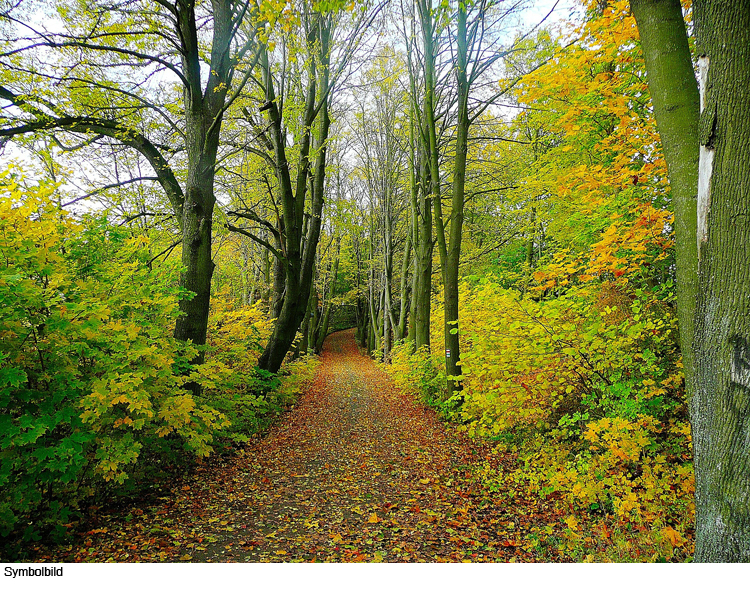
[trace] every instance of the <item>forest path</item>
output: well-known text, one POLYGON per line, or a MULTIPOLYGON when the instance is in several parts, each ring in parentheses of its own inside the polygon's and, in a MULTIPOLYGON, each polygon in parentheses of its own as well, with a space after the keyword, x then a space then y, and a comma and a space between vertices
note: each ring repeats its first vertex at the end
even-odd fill
POLYGON ((229 489, 217 489, 214 494, 226 494, 226 505, 231 508, 231 532, 218 528, 205 534, 216 540, 194 554, 198 561, 349 560, 373 561, 499 559, 495 528, 488 522, 481 528, 485 511, 473 503, 472 487, 465 481, 472 448, 449 432, 432 413, 398 392, 387 375, 371 359, 359 353, 352 330, 334 333, 327 338, 316 378, 288 419, 247 458, 245 468, 238 470, 229 489))
POLYGON ((352 330, 334 333, 327 338, 316 378, 293 409, 265 438, 247 446, 243 452, 223 463, 207 463, 154 506, 132 509, 125 518, 112 516, 87 533, 83 543, 51 558, 68 561, 119 561, 270 562, 322 561, 399 562, 549 560, 553 558, 536 556, 523 547, 528 526, 539 519, 532 500, 516 497, 512 502, 478 484, 472 473, 488 452, 441 423, 434 412, 398 391, 381 368, 357 349, 352 330))

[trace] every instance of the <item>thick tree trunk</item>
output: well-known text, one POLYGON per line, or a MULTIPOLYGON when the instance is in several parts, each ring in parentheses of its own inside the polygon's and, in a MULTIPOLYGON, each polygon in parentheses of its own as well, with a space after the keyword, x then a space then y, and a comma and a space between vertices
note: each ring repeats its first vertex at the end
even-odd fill
MULTIPOLYGON (((213 35, 211 53, 211 68, 204 94, 200 77, 196 16, 192 7, 186 7, 178 13, 178 26, 184 34, 182 38, 182 56, 186 85, 184 89, 186 147, 188 164, 185 198, 182 211, 183 242, 181 286, 195 295, 190 299, 179 302, 181 314, 176 323, 174 334, 177 339, 204 346, 206 338, 210 300, 211 279, 214 268, 212 257, 212 219, 215 202, 214 189, 215 168, 220 136, 223 110, 232 73, 228 49, 233 36, 231 1, 217 0, 213 5, 213 35)), ((203 360, 203 352, 192 362, 200 364, 203 360)), ((197 385, 190 385, 191 389, 198 390, 197 385)))
POLYGON ((375 300, 374 284, 371 281, 370 296, 368 300, 369 310, 370 332, 369 351, 380 351, 381 347, 381 337, 379 327, 378 312, 375 300))
POLYGON ((696 389, 691 398, 696 478, 696 560, 704 562, 749 562, 750 558, 750 267, 750 177, 747 170, 750 159, 750 0, 726 0, 713 2, 699 1, 694 5, 701 85, 700 155, 698 189, 698 223, 699 289, 695 338, 696 372, 696 389))
MULTIPOLYGON (((181 286, 196 295, 180 302, 181 315, 177 320, 174 333, 177 339, 205 345, 209 310, 211 281, 214 265, 212 258, 212 219, 215 200, 213 188, 223 109, 232 74, 229 47, 233 36, 232 5, 228 0, 216 0, 213 4, 213 35, 211 53, 211 67, 204 94, 200 74, 200 62, 195 14, 193 6, 185 6, 177 13, 178 27, 181 31, 183 71, 186 83, 184 90, 186 141, 188 165, 185 198, 182 211, 183 242, 181 286)), ((200 364, 203 360, 203 352, 192 362, 200 364)), ((197 391, 197 385, 193 384, 190 388, 197 391)))
POLYGON ((284 301, 286 286, 286 268, 284 261, 274 258, 273 267, 273 285, 270 312, 270 317, 276 320, 280 315, 284 301))
POLYGON ((750 338, 750 185, 747 167, 750 154, 750 0, 707 2, 694 3, 700 77, 700 122, 696 125, 696 91, 679 1, 631 1, 642 38, 655 110, 675 197, 678 262, 678 309, 692 424, 696 486, 696 562, 748 562, 750 558, 750 338), (685 317, 695 304, 695 317, 685 317), (691 199, 697 192, 697 208, 691 199), (694 277, 697 264, 697 289, 694 277))
POLYGON ((421 201, 417 199, 418 236, 419 240, 415 247, 415 285, 413 301, 414 327, 414 337, 415 351, 425 346, 429 351, 430 345, 430 329, 433 253, 434 245, 432 235, 432 201, 430 193, 427 187, 429 174, 423 158, 422 160, 420 182, 421 201))
MULTIPOLYGON (((183 241, 181 287, 195 294, 192 298, 180 300, 181 315, 177 320, 174 335, 178 340, 190 341, 199 346, 206 344, 212 273, 214 268, 211 245, 212 218, 214 202, 212 191, 206 199, 206 193, 198 188, 189 187, 186 193, 183 232, 183 241)), ((193 362, 199 364, 204 360, 202 351, 193 362)))
POLYGON ((367 348, 369 339, 368 331, 369 321, 369 316, 366 299, 360 296, 357 302, 357 337, 359 346, 363 348, 367 348))

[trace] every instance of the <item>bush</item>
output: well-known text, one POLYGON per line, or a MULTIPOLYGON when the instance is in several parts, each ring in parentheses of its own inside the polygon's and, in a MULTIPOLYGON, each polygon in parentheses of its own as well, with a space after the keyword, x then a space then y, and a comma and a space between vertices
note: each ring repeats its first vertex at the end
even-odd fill
POLYGON ((600 560, 675 559, 689 555, 694 508, 690 439, 673 309, 664 303, 672 297, 667 290, 635 289, 623 282, 576 282, 554 298, 523 296, 488 277, 475 285, 462 284, 460 298, 463 405, 451 415, 450 401, 444 401, 442 363, 442 312, 440 300, 433 302, 432 355, 423 350, 411 356, 405 344, 394 348, 391 370, 399 387, 442 409, 444 416, 458 420, 471 435, 494 439, 499 449, 513 454, 519 459, 515 470, 484 468, 480 476, 492 490, 509 490, 522 485, 527 493, 560 499, 562 511, 582 524, 575 529, 565 525, 567 555, 600 560), (579 533, 585 527, 608 531, 607 538, 594 538, 579 533))
POLYGON ((226 418, 207 405, 199 403, 182 387, 187 378, 177 370, 196 354, 196 349, 174 340, 170 333, 178 311, 177 268, 164 267, 159 275, 150 270, 146 240, 108 224, 104 218, 91 218, 84 224, 76 223, 49 200, 52 188, 44 185, 24 190, 5 173, 0 179, 0 346, 0 536, 18 533, 27 539, 36 538, 43 532, 62 533, 82 502, 104 483, 123 483, 150 442, 167 436, 176 437, 184 448, 199 456, 211 452, 212 433, 226 424, 226 418))

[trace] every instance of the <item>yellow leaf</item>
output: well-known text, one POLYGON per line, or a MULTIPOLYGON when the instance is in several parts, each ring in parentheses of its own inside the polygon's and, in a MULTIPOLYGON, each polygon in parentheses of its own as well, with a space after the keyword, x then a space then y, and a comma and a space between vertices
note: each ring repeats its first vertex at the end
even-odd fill
POLYGON ((382 520, 374 513, 372 514, 371 514, 368 520, 368 523, 377 523, 382 520))
POLYGON ((667 527, 662 529, 662 533, 669 542, 675 547, 680 547, 684 546, 685 542, 680 533, 671 527, 667 527))
POLYGON ((578 523, 577 519, 573 516, 568 516, 565 520, 566 523, 571 530, 576 531, 578 530, 578 523))

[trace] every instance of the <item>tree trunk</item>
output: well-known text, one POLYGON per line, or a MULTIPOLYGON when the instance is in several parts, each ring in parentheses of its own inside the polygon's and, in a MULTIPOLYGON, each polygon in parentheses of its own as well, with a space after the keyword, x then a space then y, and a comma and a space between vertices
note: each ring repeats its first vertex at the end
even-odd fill
POLYGON ((691 384, 694 366, 693 345, 695 308, 698 281, 697 268, 698 263, 696 234, 698 173, 699 152, 697 139, 699 112, 699 98, 680 0, 631 0, 631 8, 637 23, 647 71, 647 76, 658 129, 662 141, 672 196, 674 204, 677 272, 677 309, 684 369, 689 393, 694 389, 691 384))
POLYGON ((386 201, 387 204, 384 218, 385 228, 384 293, 383 312, 384 316, 383 343, 383 359, 387 362, 390 357, 391 347, 391 331, 394 324, 393 320, 392 303, 393 259, 392 234, 392 223, 390 217, 390 194, 386 201))
POLYGON ((261 55, 266 95, 266 112, 270 120, 271 140, 273 145, 283 216, 284 241, 285 291, 282 305, 270 339, 258 362, 260 368, 273 373, 277 372, 291 346, 306 312, 314 271, 324 198, 327 141, 330 125, 329 100, 329 49, 330 19, 319 15, 308 36, 308 47, 317 49, 316 58, 310 60, 308 85, 303 119, 305 124, 299 146, 299 161, 295 186, 293 189, 286 153, 286 136, 279 107, 276 102, 273 75, 266 50, 261 55), (318 118, 315 166, 311 173, 310 154, 312 127, 318 118), (310 208, 306 236, 305 231, 305 207, 309 176, 312 172, 310 208), (322 98, 317 97, 319 88, 322 98))
POLYGON ((407 235, 406 243, 403 256, 401 268, 400 293, 400 300, 399 319, 395 329, 395 340, 399 341, 403 340, 405 335, 408 310, 409 294, 409 286, 408 275, 409 263, 411 259, 411 250, 413 227, 410 225, 407 235))
POLYGON ((696 478, 696 560, 703 562, 750 562, 750 363, 750 185, 748 163, 750 159, 750 0, 725 0, 695 3, 695 15, 701 85, 700 154, 698 186, 698 223, 699 286, 695 337, 696 389, 691 398, 696 478))
POLYGON ((466 4, 459 3, 457 22, 457 61, 455 71, 457 83, 457 113, 456 136, 449 240, 444 262, 444 307, 445 363, 447 379, 447 396, 451 397, 462 389, 460 379, 461 374, 459 329, 459 271, 464 211, 464 204, 468 135, 470 123, 468 108, 469 82, 467 76, 467 19, 466 4))
POLYGON ((369 322, 369 315, 366 300, 360 296, 357 302, 357 337, 359 346, 363 348, 367 348, 369 340, 368 330, 369 322))
POLYGON ((330 321, 331 312, 333 307, 332 300, 335 296, 335 294, 339 265, 340 243, 337 248, 337 253, 332 267, 327 296, 322 318, 317 333, 313 349, 317 353, 321 353, 325 339, 327 337, 330 321))
POLYGON ((414 327, 414 339, 415 351, 425 346, 429 351, 430 345, 430 326, 433 254, 432 223, 432 201, 430 193, 426 186, 428 173, 423 160, 421 167, 421 176, 420 191, 422 195, 421 203, 418 198, 416 212, 419 230, 418 234, 419 240, 415 247, 415 285, 413 301, 414 327))
MULTIPOLYGON (((195 187, 188 187, 185 200, 182 262, 181 287, 195 294, 191 299, 181 299, 179 306, 181 314, 176 323, 174 334, 178 340, 189 341, 196 345, 203 346, 206 342, 210 298, 211 282, 214 266, 212 259, 211 237, 214 200, 212 190, 195 187)), ((192 361, 198 364, 202 363, 204 356, 203 351, 192 361)))
MULTIPOLYGON (((192 8, 178 12, 179 28, 184 31, 182 61, 187 84, 184 89, 187 168, 185 199, 182 210, 183 241, 181 287, 194 294, 193 298, 181 300, 179 305, 181 313, 177 320, 174 333, 175 338, 202 346, 206 342, 212 274, 215 266, 212 260, 212 221, 215 202, 214 187, 215 168, 220 136, 223 109, 226 101, 227 85, 232 82, 228 48, 232 38, 232 11, 230 2, 217 0, 213 5, 213 39, 211 53, 211 69, 204 94, 199 69, 200 63, 195 15, 192 8)), ((201 351, 192 363, 202 363, 204 355, 201 351)), ((200 389, 194 384, 188 384, 192 391, 200 389)))

